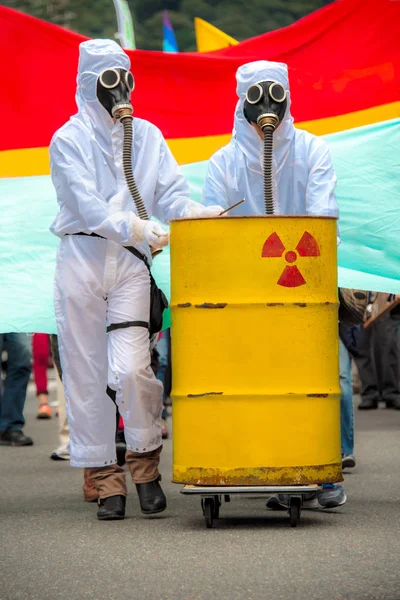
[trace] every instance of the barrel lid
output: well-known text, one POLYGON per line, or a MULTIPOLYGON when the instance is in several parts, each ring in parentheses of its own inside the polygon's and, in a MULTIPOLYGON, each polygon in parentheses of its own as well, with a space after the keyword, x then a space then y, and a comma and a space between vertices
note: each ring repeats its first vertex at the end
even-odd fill
MULTIPOLYGON (((229 219, 294 219, 299 219, 299 218, 330 220, 337 221, 338 217, 318 215, 311 215, 307 214, 301 215, 265 215, 227 215, 223 217, 224 220, 229 219)), ((218 216, 206 216, 202 217, 198 217, 190 218, 186 217, 182 218, 171 219, 170 222, 192 221, 209 220, 215 220, 221 218, 218 216)))

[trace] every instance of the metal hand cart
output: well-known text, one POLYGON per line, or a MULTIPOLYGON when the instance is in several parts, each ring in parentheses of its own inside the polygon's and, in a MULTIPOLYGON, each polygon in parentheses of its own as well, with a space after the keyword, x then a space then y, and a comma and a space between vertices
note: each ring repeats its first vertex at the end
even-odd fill
POLYGON ((230 497, 237 495, 250 495, 255 494, 263 496, 269 496, 277 494, 284 494, 289 496, 288 507, 287 511, 289 515, 291 527, 297 527, 300 520, 304 495, 317 492, 322 490, 322 486, 315 484, 316 485, 292 486, 205 486, 186 485, 181 489, 181 493, 185 495, 201 495, 201 507, 207 528, 212 528, 215 520, 219 519, 221 506, 223 501, 230 502, 230 497))

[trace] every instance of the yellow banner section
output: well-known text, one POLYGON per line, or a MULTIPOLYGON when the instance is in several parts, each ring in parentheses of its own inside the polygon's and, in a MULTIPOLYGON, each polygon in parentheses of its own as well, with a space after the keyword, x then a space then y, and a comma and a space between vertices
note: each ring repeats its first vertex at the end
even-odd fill
POLYGON ((201 18, 195 17, 194 19, 196 42, 198 52, 210 52, 238 44, 239 42, 216 27, 201 18))
MULTIPOLYGON (((328 118, 304 122, 296 123, 296 127, 306 130, 316 135, 326 135, 400 117, 400 101, 364 110, 328 118)), ((46 147, 0 151, 0 178, 15 177, 25 177, 46 175, 50 174, 49 153, 46 147)), ((167 139, 168 144, 171 150, 179 164, 186 164, 208 160, 214 152, 230 141, 231 134, 188 138, 167 139)))

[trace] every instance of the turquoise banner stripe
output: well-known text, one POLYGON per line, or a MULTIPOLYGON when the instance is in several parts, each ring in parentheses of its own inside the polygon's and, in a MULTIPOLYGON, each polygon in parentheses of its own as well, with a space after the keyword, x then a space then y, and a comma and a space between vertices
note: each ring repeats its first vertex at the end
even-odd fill
POLYGON ((326 136, 326 140, 329 144, 338 178, 337 195, 340 212, 340 228, 342 243, 339 248, 339 266, 364 275, 365 278, 357 276, 357 282, 365 281, 365 285, 346 287, 354 287, 372 289, 381 281, 382 291, 400 293, 400 128, 400 119, 393 120, 326 136), (368 276, 374 276, 379 279, 372 279, 368 276), (382 281, 382 277, 386 279, 387 283, 382 281))
MULTIPOLYGON (((338 177, 337 195, 340 209, 340 226, 342 242, 339 251, 339 285, 400 294, 400 179, 399 175, 400 119, 327 136, 338 177)), ((0 179, 0 191, 2 214, 2 225, 0 231, 0 282, 1 290, 0 313, 0 332, 43 332, 52 333, 56 331, 53 307, 53 282, 58 239, 48 231, 57 209, 54 190, 49 176, 25 178, 0 179)), ((200 200, 207 162, 185 165, 183 169, 190 183, 193 199, 200 200)), ((153 272, 159 284, 169 297, 169 252, 167 248, 155 261, 153 272)), ((169 314, 165 324, 169 324, 169 314)))

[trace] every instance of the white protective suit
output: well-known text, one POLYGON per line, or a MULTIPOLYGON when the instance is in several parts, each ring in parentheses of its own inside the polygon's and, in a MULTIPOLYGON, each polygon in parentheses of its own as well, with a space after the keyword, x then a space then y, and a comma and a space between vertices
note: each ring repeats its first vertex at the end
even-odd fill
MULTIPOLYGON (((138 219, 135 207, 125 181, 122 165, 123 128, 119 120, 115 124, 96 96, 97 77, 104 68, 130 68, 129 58, 115 42, 107 40, 91 40, 80 45, 76 98, 79 111, 53 137, 50 148, 52 177, 56 190, 60 211, 50 230, 61 238, 57 259, 55 286, 55 306, 59 344, 71 437, 70 450, 72 467, 99 467, 115 463, 115 406, 106 393, 107 384, 116 392, 116 401, 124 420, 127 449, 136 452, 148 452, 161 446, 162 385, 154 376, 150 366, 149 331, 141 326, 118 329, 106 334, 107 325, 130 321, 149 321, 150 301, 150 278, 146 266, 122 246, 135 246, 150 258, 149 245, 138 232, 137 224, 149 223, 138 219), (95 233, 105 238, 65 235, 79 232, 95 233)), ((149 215, 163 221, 190 214, 191 207, 198 211, 198 204, 189 200, 189 189, 160 131, 147 121, 134 118, 132 160, 135 178, 149 215)))
POLYGON ((285 64, 265 61, 258 61, 242 65, 237 72, 237 94, 239 98, 235 111, 233 136, 230 143, 215 153, 209 161, 202 202, 206 205, 219 204, 225 207, 235 204, 244 198, 245 202, 228 214, 244 215, 265 213, 263 177, 263 142, 244 117, 243 108, 246 92, 251 85, 258 82, 271 80, 281 83, 287 91, 288 102, 285 116, 273 136, 273 190, 275 214, 302 214, 338 216, 338 209, 334 194, 336 179, 327 145, 325 141, 307 132, 294 127, 290 109, 290 95, 287 66, 285 64))

